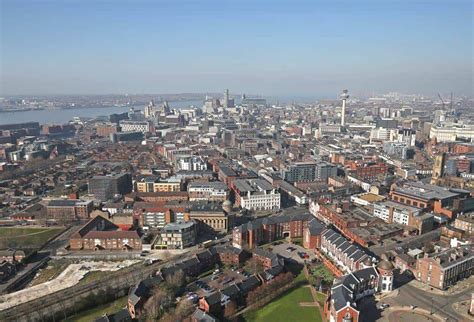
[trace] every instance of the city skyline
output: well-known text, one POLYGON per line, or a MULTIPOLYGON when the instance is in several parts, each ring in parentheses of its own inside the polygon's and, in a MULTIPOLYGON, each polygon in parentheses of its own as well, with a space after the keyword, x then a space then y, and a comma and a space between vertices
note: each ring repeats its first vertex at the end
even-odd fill
POLYGON ((177 2, 123 1, 74 1, 66 3, 58 1, 2 1, 2 34, 0 95, 144 93, 221 92, 224 86, 241 93, 257 93, 265 96, 302 98, 335 97, 338 88, 349 88, 356 95, 394 91, 434 95, 439 92, 453 91, 458 95, 472 95, 472 2, 460 1, 395 1, 385 2, 365 1, 355 4, 348 1, 328 2, 247 2, 181 1, 177 2))

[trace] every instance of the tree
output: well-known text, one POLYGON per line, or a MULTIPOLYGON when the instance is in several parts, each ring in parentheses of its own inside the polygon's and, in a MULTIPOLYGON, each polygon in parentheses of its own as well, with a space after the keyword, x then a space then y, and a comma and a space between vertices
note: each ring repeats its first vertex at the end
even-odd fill
POLYGON ((237 311, 237 306, 235 302, 236 301, 231 301, 225 306, 224 310, 224 314, 223 312, 225 318, 229 320, 230 318, 234 316, 237 311))
POLYGON ((245 270, 253 274, 258 274, 263 272, 264 270, 264 268, 262 264, 256 257, 251 257, 246 263, 244 267, 245 270))
POLYGON ((166 282, 169 288, 174 292, 175 292, 183 285, 185 281, 185 277, 184 272, 180 269, 171 274, 167 276, 166 277, 166 282))
POLYGON ((183 300, 178 303, 178 304, 175 311, 175 315, 177 316, 179 321, 183 320, 191 315, 194 311, 194 307, 191 301, 187 300, 183 300))
POLYGON ((143 312, 142 316, 144 317, 146 321, 152 321, 158 319, 162 315, 163 311, 163 307, 167 300, 168 295, 165 291, 160 288, 156 288, 152 290, 152 294, 145 303, 143 307, 143 312))

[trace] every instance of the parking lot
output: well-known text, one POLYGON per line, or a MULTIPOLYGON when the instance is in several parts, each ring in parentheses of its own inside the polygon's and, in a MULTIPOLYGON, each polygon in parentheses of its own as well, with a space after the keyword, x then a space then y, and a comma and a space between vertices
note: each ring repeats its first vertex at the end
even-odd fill
POLYGON ((270 246, 273 252, 279 255, 284 258, 292 259, 299 263, 303 263, 306 261, 310 261, 316 258, 315 254, 309 250, 305 249, 304 247, 286 242, 270 246), (304 253, 308 256, 305 258, 304 253))

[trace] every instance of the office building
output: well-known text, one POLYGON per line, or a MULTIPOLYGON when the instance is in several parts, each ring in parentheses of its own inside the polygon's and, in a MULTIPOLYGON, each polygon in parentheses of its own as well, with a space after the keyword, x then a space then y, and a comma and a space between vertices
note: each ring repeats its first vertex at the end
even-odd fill
POLYGON ((106 201, 112 199, 116 195, 124 195, 131 192, 133 187, 131 178, 130 174, 126 173, 121 174, 101 176, 95 176, 89 179, 88 184, 88 188, 89 194, 93 194, 98 200, 102 201, 106 201))
POLYGON ((162 249, 183 249, 194 245, 196 241, 196 224, 192 219, 191 221, 170 223, 164 226, 160 231, 159 239, 157 241, 154 245, 155 248, 162 249))
POLYGON ((235 193, 235 205, 250 210, 276 210, 280 209, 280 194, 268 181, 261 179, 240 179, 232 181, 232 188, 235 193))
POLYGON ((223 202, 227 200, 229 196, 229 190, 226 184, 222 182, 218 181, 212 182, 199 182, 198 181, 189 183, 187 188, 189 196, 189 201, 218 201, 223 202))

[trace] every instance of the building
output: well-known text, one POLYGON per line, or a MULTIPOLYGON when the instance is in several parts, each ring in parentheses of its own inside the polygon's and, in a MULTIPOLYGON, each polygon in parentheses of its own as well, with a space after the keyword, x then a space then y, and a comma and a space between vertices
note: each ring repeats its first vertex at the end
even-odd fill
POLYGON ((119 132, 119 128, 116 124, 110 123, 105 123, 97 125, 96 130, 97 135, 101 137, 109 137, 113 134, 119 132))
POLYGON ((130 174, 126 173, 121 174, 101 176, 95 176, 89 179, 88 186, 89 194, 93 194, 98 200, 102 201, 106 201, 112 199, 116 195, 124 195, 131 192, 133 187, 131 178, 130 174))
POLYGON ((235 193, 235 205, 250 210, 276 210, 280 209, 280 194, 268 181, 261 179, 239 179, 233 181, 232 188, 235 193))
POLYGON ((449 218, 453 218, 459 211, 467 211, 471 205, 472 196, 470 198, 470 192, 466 190, 441 187, 429 184, 425 184, 421 182, 406 182, 402 187, 393 186, 390 193, 390 196, 393 201, 420 208, 429 211, 434 211, 434 213, 443 215, 449 218))
POLYGON ((165 206, 161 207, 155 207, 149 208, 143 211, 142 215, 143 219, 143 226, 151 228, 162 228, 169 223, 187 221, 189 220, 189 212, 186 208, 182 207, 168 207, 165 206))
POLYGON ((213 182, 192 182, 188 184, 187 188, 189 196, 189 201, 212 201, 223 202, 227 200, 229 196, 229 190, 226 184, 219 181, 213 182))
POLYGON ((360 316, 360 310, 357 304, 359 300, 367 296, 370 296, 378 292, 386 293, 391 291, 393 286, 393 265, 389 262, 385 261, 381 261, 376 267, 370 266, 340 277, 335 280, 325 304, 324 311, 328 321, 333 322, 354 322, 363 321, 360 316))
POLYGON ((383 202, 378 202, 373 205, 373 212, 374 216, 379 218, 388 223, 396 223, 417 229, 418 233, 421 234, 432 230, 434 223, 434 216, 430 214, 424 214, 421 208, 406 205, 401 203, 390 201, 381 201, 383 202))
POLYGON ((298 182, 311 182, 316 180, 316 172, 317 162, 296 162, 281 169, 281 175, 284 180, 291 183, 298 182))
POLYGON ((272 252, 262 248, 256 247, 256 248, 252 250, 252 258, 255 258, 257 261, 263 268, 265 270, 271 269, 272 267, 279 266, 284 266, 283 259, 281 258, 276 254, 272 252))
POLYGON ((347 239, 333 229, 328 228, 321 233, 321 241, 320 248, 315 250, 326 266, 337 276, 339 276, 353 272, 363 268, 364 263, 368 260, 372 263, 372 259, 363 248, 347 239))
POLYGON ((444 175, 446 159, 446 153, 441 153, 435 157, 435 161, 433 167, 432 177, 433 179, 433 183, 435 183, 436 179, 440 178, 444 175))
POLYGON ((242 264, 247 258, 248 257, 247 252, 241 249, 231 246, 216 246, 212 248, 216 253, 219 258, 219 262, 224 265, 229 265, 238 266, 242 264))
POLYGON ((24 251, 11 249, 6 249, 8 250, 0 250, 0 263, 5 262, 11 263, 14 264, 19 263, 25 258, 25 254, 24 251))
POLYGON ((232 242, 233 246, 241 249, 246 248, 251 249, 259 245, 275 241, 280 239, 287 238, 291 240, 293 238, 302 238, 304 229, 312 217, 308 212, 303 214, 271 216, 269 217, 257 219, 234 228, 232 232, 232 242))
POLYGON ((152 122, 148 121, 137 121, 123 120, 119 122, 119 124, 122 132, 136 132, 147 133, 154 132, 154 127, 152 122))
POLYGON ((131 318, 134 319, 139 319, 141 311, 146 301, 151 296, 152 290, 163 282, 163 278, 159 275, 155 276, 151 276, 139 282, 133 287, 129 291, 127 302, 127 308, 131 318))
POLYGON ((110 141, 113 143, 126 142, 135 141, 139 141, 143 140, 144 136, 142 132, 118 132, 116 133, 111 133, 110 136, 110 141))
POLYGON ((58 199, 49 200, 46 205, 46 219, 50 220, 63 221, 71 221, 89 219, 90 215, 93 210, 93 201, 70 200, 58 199))
POLYGON ((297 162, 285 167, 281 171, 281 175, 284 180, 291 183, 298 182, 309 182, 322 180, 323 181, 327 181, 328 178, 337 176, 337 167, 327 162, 297 162))
POLYGON ((191 220, 186 222, 180 222, 170 223, 164 226, 160 231, 159 240, 154 243, 154 248, 164 249, 183 249, 194 245, 196 241, 196 226, 195 221, 191 220))
POLYGON ((435 125, 431 126, 430 133, 429 135, 430 139, 436 139, 437 142, 453 142, 458 140, 462 138, 465 139, 474 140, 474 126, 470 125, 466 125, 448 124, 447 123, 442 125, 436 126, 435 125))
POLYGON ((177 161, 177 166, 178 170, 185 171, 202 171, 207 170, 207 163, 202 157, 193 155, 194 156, 188 155, 184 155, 186 156, 180 156, 177 161))
POLYGON ((456 248, 452 248, 441 252, 435 252, 418 259, 415 274, 415 278, 419 281, 433 287, 440 289, 445 289, 454 285, 457 281, 470 277, 474 271, 474 253, 472 244, 456 248))
POLYGON ((315 218, 311 218, 313 219, 310 219, 306 227, 304 228, 303 233, 303 246, 307 249, 315 249, 320 248, 321 244, 321 235, 322 233, 325 229, 325 225, 317 219, 315 218))
POLYGON ((180 178, 172 177, 165 179, 160 178, 162 177, 156 176, 138 176, 134 181, 134 190, 141 193, 160 192, 174 192, 181 191, 182 186, 182 182, 180 178))
POLYGON ((205 229, 209 228, 216 232, 223 233, 227 233, 233 225, 233 215, 228 214, 220 203, 208 202, 196 202, 191 205, 189 217, 197 222, 200 229, 205 229))
POLYGON ((96 216, 89 221, 76 232, 71 235, 69 243, 71 250, 91 250, 95 251, 102 250, 107 250, 111 251, 116 250, 128 251, 129 250, 135 250, 140 251, 142 248, 142 244, 141 239, 137 231, 123 231, 119 229, 119 227, 107 219, 101 216, 96 216))
POLYGON ((470 236, 474 236, 474 214, 473 212, 458 216, 455 220, 453 226, 454 228, 459 229, 466 233, 466 234, 470 236))

